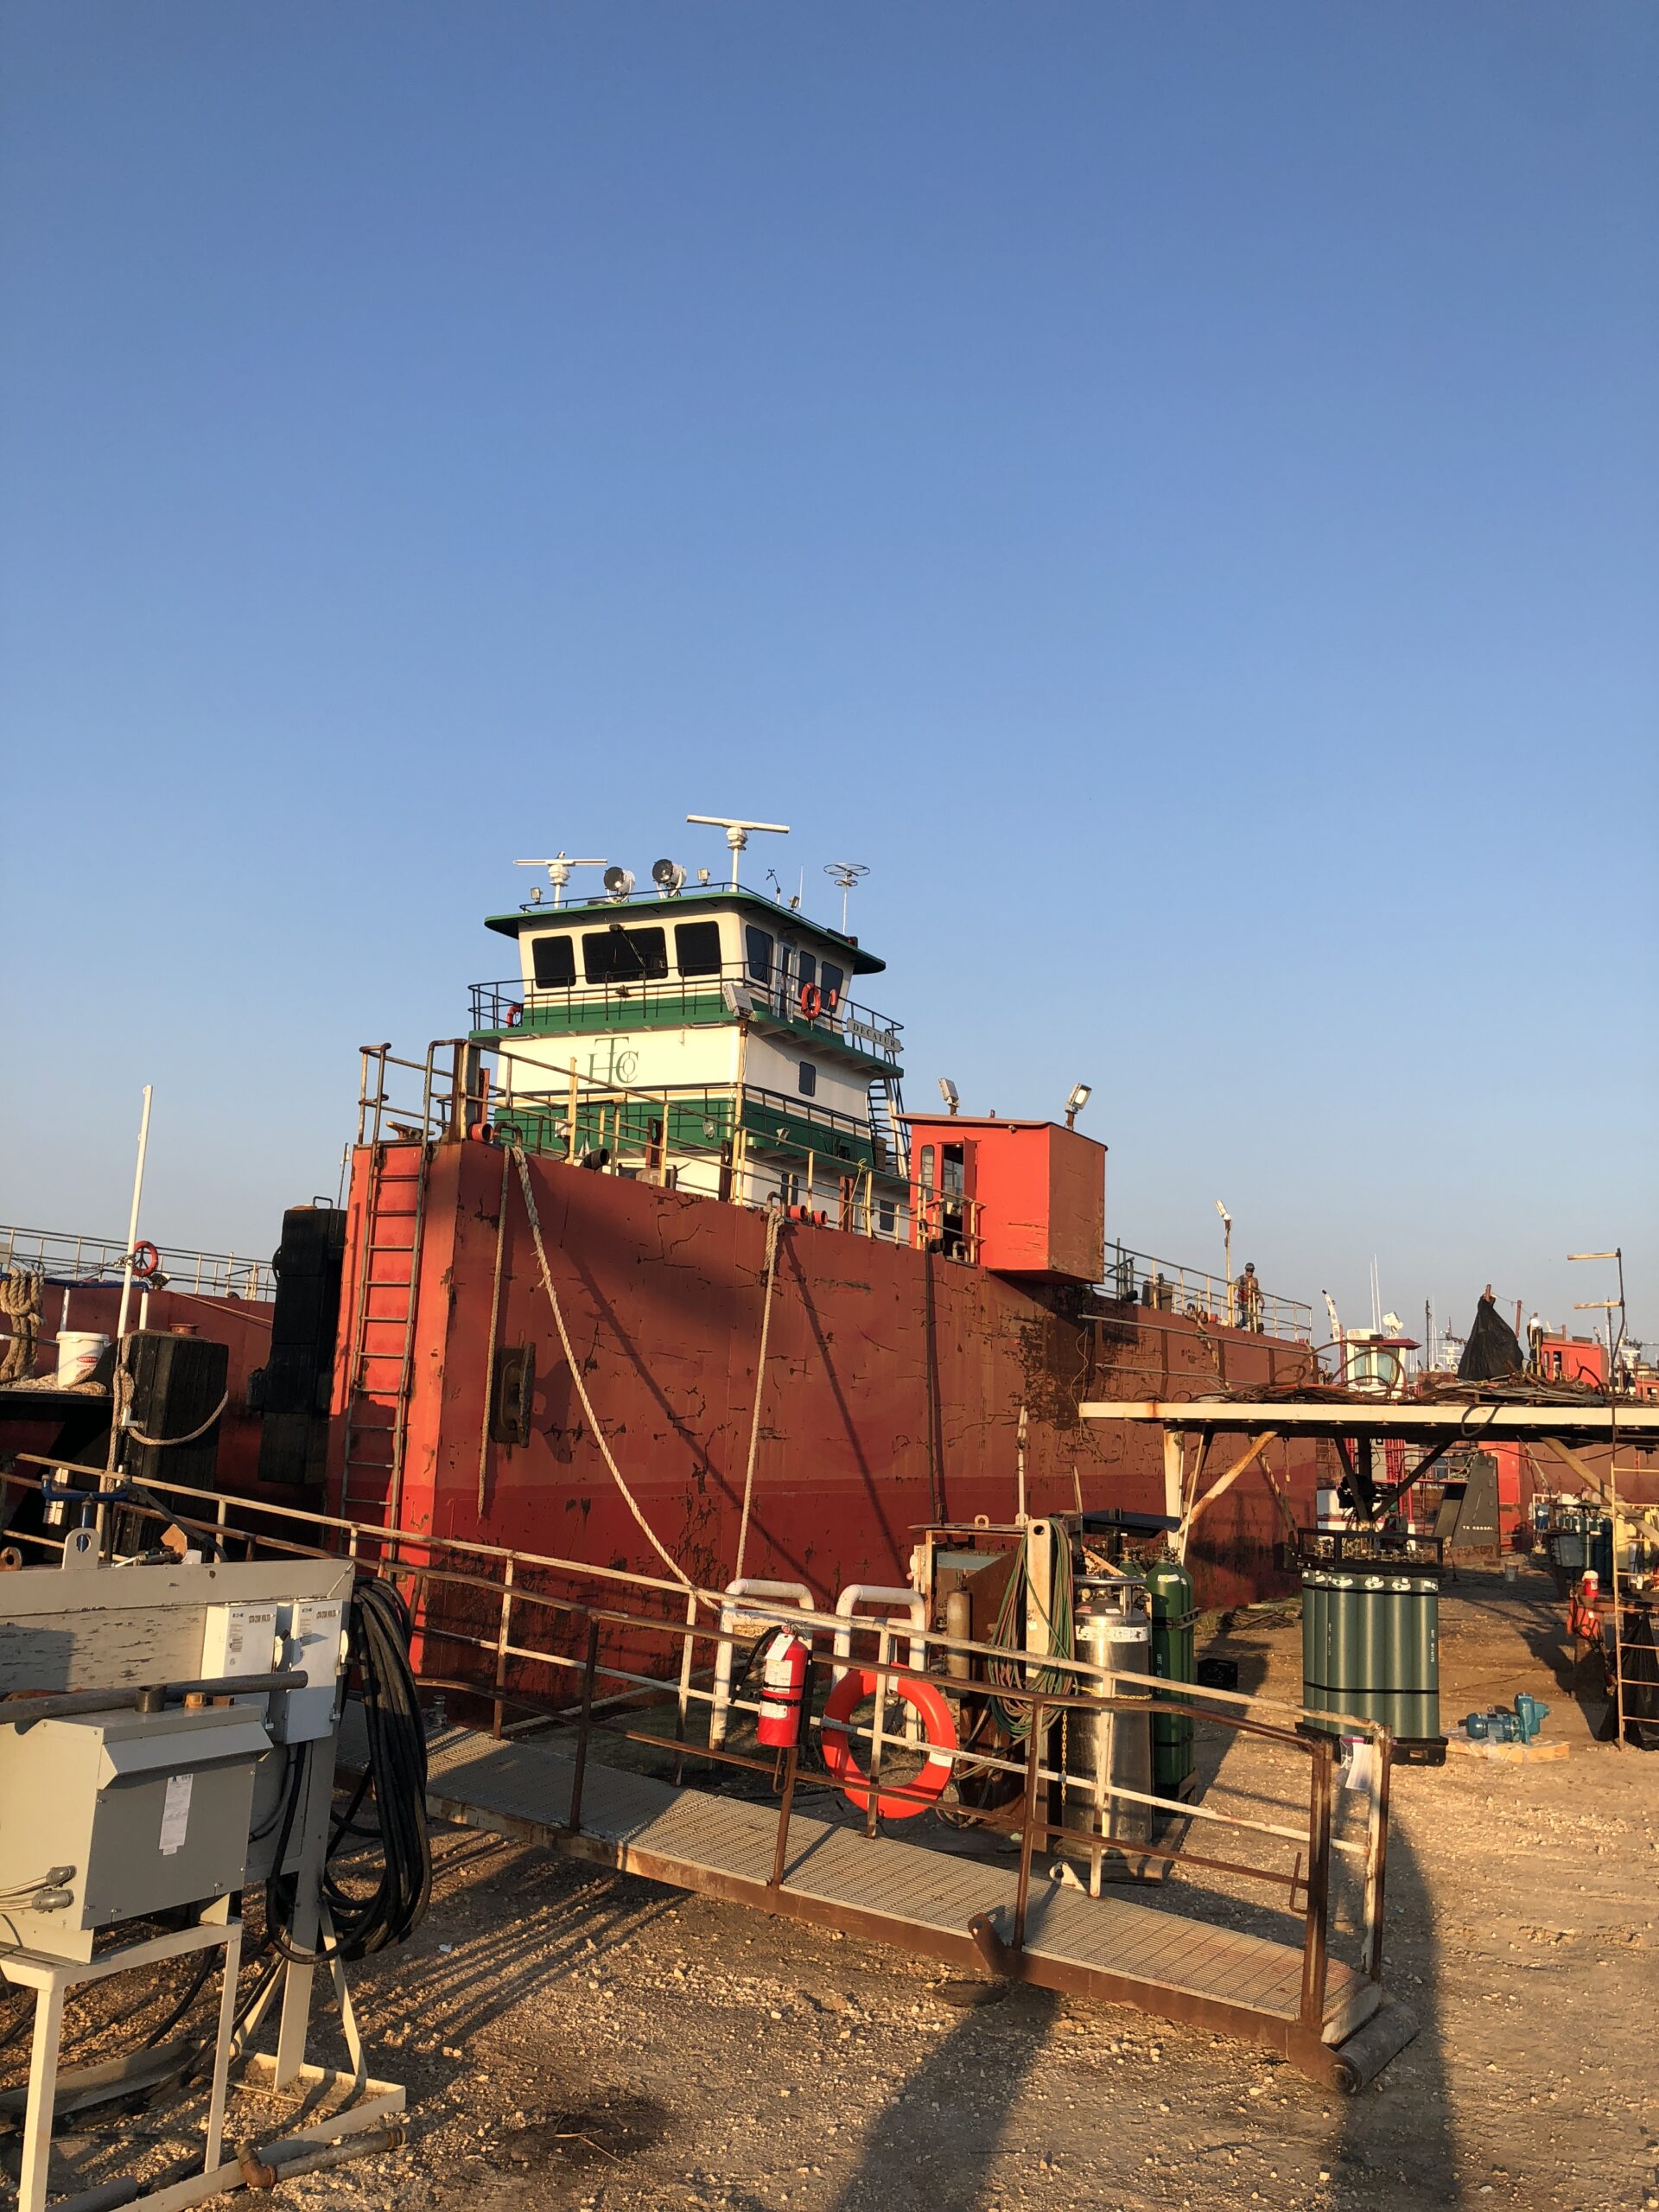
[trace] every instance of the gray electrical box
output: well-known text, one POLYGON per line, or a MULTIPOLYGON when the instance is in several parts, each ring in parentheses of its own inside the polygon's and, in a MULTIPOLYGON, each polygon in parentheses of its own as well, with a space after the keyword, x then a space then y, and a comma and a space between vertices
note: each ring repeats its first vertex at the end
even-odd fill
POLYGON ((247 1857, 256 1763, 270 1751, 270 1736, 259 1713, 248 1704, 147 1713, 116 1710, 15 1724, 0 1730, 0 1940, 66 1959, 89 1959, 96 1929, 115 1922, 214 1899, 242 1885, 247 1857), (34 1902, 43 1891, 48 1899, 68 1893, 54 1909, 34 1902))

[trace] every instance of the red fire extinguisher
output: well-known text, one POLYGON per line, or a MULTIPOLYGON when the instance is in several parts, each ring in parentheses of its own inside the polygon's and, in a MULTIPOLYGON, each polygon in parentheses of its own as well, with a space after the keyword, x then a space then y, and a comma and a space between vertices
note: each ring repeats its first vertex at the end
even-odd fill
POLYGON ((791 1630, 780 1629, 772 1631, 763 1662, 761 1694, 756 1726, 756 1741, 762 1746, 780 1750, 793 1748, 799 1741, 804 1681, 810 1654, 810 1643, 791 1630))

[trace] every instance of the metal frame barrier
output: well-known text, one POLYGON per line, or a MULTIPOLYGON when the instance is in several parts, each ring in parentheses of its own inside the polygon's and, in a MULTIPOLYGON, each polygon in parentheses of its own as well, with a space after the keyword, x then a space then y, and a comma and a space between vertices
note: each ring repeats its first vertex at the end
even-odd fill
MULTIPOLYGON (((343 1521, 335 1516, 156 1482, 130 1510, 226 1546, 279 1554, 353 1558, 360 1572, 384 1574, 405 1586, 417 1621, 423 1686, 477 1700, 497 1737, 551 1723, 575 1728, 575 1768, 565 1837, 581 1837, 582 1797, 594 1734, 603 1733, 686 1758, 760 1775, 780 1794, 771 1891, 783 1892, 801 1770, 800 1749, 762 1758, 687 1733, 693 1706, 719 1707, 718 1672, 750 1638, 721 1618, 733 1597, 588 1563, 343 1521), (623 1724, 643 1703, 673 1705, 673 1736, 623 1724), (588 1586, 580 1599, 530 1586, 531 1574, 588 1586), (526 1607, 547 1635, 538 1644, 512 1630, 526 1607), (671 1662, 652 1672, 643 1662, 653 1644, 665 1649, 671 1662), (274 1523, 302 1528, 315 1541, 282 1534, 274 1523), (604 1603, 606 1585, 637 1603, 604 1603), (539 1669, 550 1679, 543 1689, 524 1679, 539 1669), (683 1611, 640 1611, 637 1600, 683 1611), (509 1707, 528 1717, 509 1724, 509 1707)), ((1171 1709, 1226 1731, 1233 1740, 1274 1745, 1309 1760, 1306 1821, 1294 1825, 1108 1785, 1108 1796, 1178 1816, 1185 1830, 1229 1829, 1296 1848, 1289 1869, 1162 1843, 1111 1839, 1115 1852, 1267 1887, 1301 1921, 1302 1986, 1294 2052, 1307 2064, 1325 2022, 1335 1863, 1346 1859, 1359 1875, 1357 1974, 1381 1983, 1391 1737, 1381 1726, 1244 1694, 1192 1687, 1046 1655, 1030 1671, 1070 1678, 1067 1688, 996 1683, 997 1702, 1027 1711, 1024 1753, 952 1747, 951 1770, 1006 1775, 1021 1792, 1018 1890, 1011 1941, 984 1926, 972 1930, 984 1963, 1000 1974, 1033 1979, 1025 1926, 1034 1853, 1057 1845, 1083 1856, 1101 1847, 1099 1834, 1049 1817, 1045 1787, 1066 1796, 1096 1784, 1052 1755, 1053 1725, 1070 1713, 1171 1709), (1370 1738, 1375 1764, 1363 1841, 1336 1834, 1336 1734, 1370 1738)), ((813 1675, 829 1687, 836 1638, 874 1639, 876 1653, 856 1662, 889 1694, 917 1682, 972 1692, 892 1659, 896 1637, 936 1661, 1010 1658, 1006 1649, 883 1618, 819 1611, 756 1595, 741 1601, 743 1622, 789 1624, 818 1639, 804 1708, 821 1732, 810 1694, 813 1675)), ((918 1750, 878 1712, 873 1726, 847 1724, 849 1739, 869 1746, 866 1834, 875 1834, 877 1799, 916 1796, 912 1784, 883 1777, 884 1755, 918 1750)), ((0 1477, 0 1497, 40 1484, 14 1469, 0 1477)), ((958 1802, 951 1817, 969 1826, 991 1819, 958 1802)), ((737 1696, 729 1710, 753 1714, 756 1699, 737 1696)), ((795 1897, 774 1908, 810 1917, 795 1897)))

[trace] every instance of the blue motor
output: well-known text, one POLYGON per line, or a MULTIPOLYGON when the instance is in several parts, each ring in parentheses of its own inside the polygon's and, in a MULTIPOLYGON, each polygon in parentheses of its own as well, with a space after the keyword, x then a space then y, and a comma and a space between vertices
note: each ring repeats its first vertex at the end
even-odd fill
POLYGON ((1465 1733, 1471 1740, 1529 1744, 1536 1739, 1550 1707, 1524 1692, 1516 1694, 1513 1709, 1501 1706, 1488 1712, 1467 1714, 1463 1724, 1465 1733))

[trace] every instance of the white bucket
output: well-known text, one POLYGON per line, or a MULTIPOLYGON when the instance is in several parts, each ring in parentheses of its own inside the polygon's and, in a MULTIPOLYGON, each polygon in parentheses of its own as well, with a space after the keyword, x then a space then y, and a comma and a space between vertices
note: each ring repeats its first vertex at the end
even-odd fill
POLYGON ((95 1332, 64 1332, 57 1336, 58 1362, 56 1379, 61 1387, 89 1380, 110 1343, 109 1336, 95 1332))

